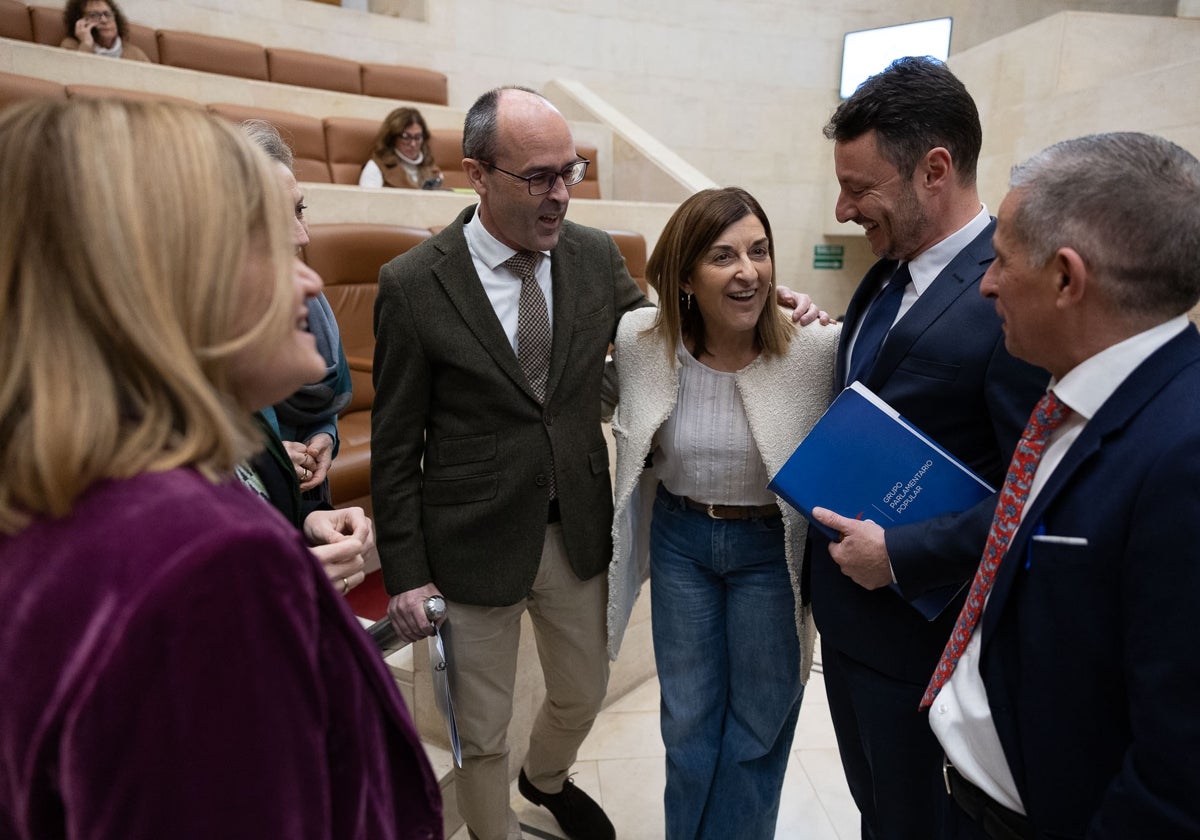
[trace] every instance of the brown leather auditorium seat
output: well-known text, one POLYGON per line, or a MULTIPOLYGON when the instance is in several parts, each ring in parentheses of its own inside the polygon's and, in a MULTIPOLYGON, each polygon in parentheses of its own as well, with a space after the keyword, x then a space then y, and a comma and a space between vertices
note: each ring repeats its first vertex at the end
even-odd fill
POLYGON ((17 0, 0 0, 0 37, 26 41, 33 41, 33 33, 29 10, 26 4, 17 0))
POLYGON ((323 126, 319 118, 271 109, 230 103, 212 103, 207 107, 210 111, 236 123, 240 123, 250 119, 263 120, 272 124, 292 149, 294 156, 294 170, 298 181, 327 183, 331 181, 327 160, 323 126))
POLYGON ((64 85, 60 83, 14 74, 0 72, 0 108, 30 98, 52 97, 61 99, 65 99, 67 95, 64 85))
POLYGON ((448 81, 445 74, 428 69, 387 64, 363 63, 361 67, 361 92, 366 95, 444 105, 448 104, 448 81))
POLYGON ((371 411, 374 394, 372 375, 374 348, 373 318, 379 271, 383 264, 428 238, 430 234, 427 229, 377 224, 318 224, 310 226, 310 243, 304 250, 305 260, 324 279, 324 290, 337 319, 353 382, 353 399, 339 417, 340 448, 329 474, 332 499, 335 505, 358 504, 370 509, 370 441, 371 411))
POLYGON ((361 68, 359 62, 331 56, 291 49, 267 48, 266 53, 270 80, 279 83, 357 94, 361 92, 361 68))
POLYGON ((647 249, 645 239, 640 233, 622 230, 606 230, 616 243, 625 261, 627 269, 632 277, 644 293, 648 293, 648 283, 646 277, 647 249))
POLYGON ((380 121, 351 117, 326 117, 323 121, 327 159, 332 182, 338 184, 357 185, 364 164, 370 157, 374 138, 379 128, 380 121))
POLYGON ((263 46, 239 40, 182 31, 159 29, 157 33, 159 58, 162 64, 166 65, 263 81, 269 80, 266 52, 263 46))

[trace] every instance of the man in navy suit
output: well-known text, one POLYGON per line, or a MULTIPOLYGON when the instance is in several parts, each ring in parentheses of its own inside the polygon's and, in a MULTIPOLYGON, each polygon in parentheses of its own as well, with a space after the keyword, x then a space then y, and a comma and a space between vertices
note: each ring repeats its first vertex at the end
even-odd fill
POLYGON ((983 613, 942 688, 932 699, 930 723, 948 755, 948 787, 985 836, 1124 838, 1200 837, 1200 624, 1194 616, 1200 597, 1200 335, 1185 315, 1200 298, 1200 160, 1166 140, 1141 133, 1094 135, 1056 144, 1014 170, 1010 192, 1000 207, 995 243, 997 257, 980 286, 1001 317, 1008 350, 1052 372, 1050 391, 1070 412, 1048 439, 1011 541, 998 564, 983 613))
MULTIPOLYGON (((1043 391, 1049 374, 1013 358, 1004 348, 999 318, 978 293, 978 284, 994 255, 990 244, 994 223, 977 195, 975 170, 982 139, 977 107, 961 82, 939 61, 909 57, 870 79, 836 110, 824 133, 834 141, 835 170, 842 190, 835 210, 839 221, 860 223, 879 261, 867 274, 849 304, 837 357, 838 385, 859 379, 947 450, 997 487, 1031 408, 1043 391)), ((917 705, 956 616, 962 595, 931 623, 906 601, 940 586, 965 584, 976 571, 994 503, 965 513, 902 527, 845 519, 827 511, 819 516, 845 537, 834 545, 810 529, 810 596, 822 643, 822 661, 831 714, 849 787, 862 814, 862 837, 929 840, 940 835, 948 804, 941 779, 941 751, 917 705)))

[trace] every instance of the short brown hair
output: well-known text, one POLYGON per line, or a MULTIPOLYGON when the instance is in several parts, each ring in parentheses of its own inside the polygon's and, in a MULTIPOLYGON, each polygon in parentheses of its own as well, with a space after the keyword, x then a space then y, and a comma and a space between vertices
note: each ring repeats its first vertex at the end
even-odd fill
MULTIPOLYGON (((89 0, 68 0, 63 10, 63 22, 68 36, 74 38, 75 26, 79 19, 83 17, 85 5, 89 0)), ((103 0, 112 10, 119 37, 124 41, 128 39, 128 22, 115 0, 103 0)))
POLYGON ((390 112, 382 123, 374 141, 373 153, 385 157, 393 153, 396 140, 408 126, 414 123, 419 125, 424 136, 421 147, 423 157, 422 166, 433 167, 435 163, 429 142, 430 134, 424 118, 418 109, 410 107, 401 107, 390 112))
MULTIPOLYGON (((703 319, 698 307, 689 307, 680 286, 690 277, 703 256, 726 228, 751 214, 761 222, 766 233, 772 266, 770 290, 773 297, 775 289, 774 246, 770 223, 762 207, 750 193, 739 187, 702 190, 686 199, 676 210, 668 221, 647 263, 647 280, 659 295, 658 314, 651 329, 659 331, 667 344, 670 357, 674 364, 676 342, 679 337, 691 339, 696 355, 704 351, 705 335, 703 319)), ((764 307, 757 324, 757 340, 764 355, 783 355, 794 333, 789 320, 779 310, 772 298, 764 307)))

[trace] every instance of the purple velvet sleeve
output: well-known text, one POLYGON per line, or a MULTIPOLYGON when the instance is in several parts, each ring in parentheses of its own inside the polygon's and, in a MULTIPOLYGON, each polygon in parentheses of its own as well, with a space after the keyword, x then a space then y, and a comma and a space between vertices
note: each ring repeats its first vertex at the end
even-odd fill
POLYGON ((154 583, 139 590, 140 603, 125 604, 99 632, 116 634, 121 643, 106 649, 105 660, 89 663, 90 675, 66 720, 61 745, 63 796, 73 836, 84 838, 317 838, 329 836, 331 807, 325 734, 330 707, 319 672, 317 652, 318 611, 309 559, 268 533, 225 533, 189 544, 160 565, 154 583))

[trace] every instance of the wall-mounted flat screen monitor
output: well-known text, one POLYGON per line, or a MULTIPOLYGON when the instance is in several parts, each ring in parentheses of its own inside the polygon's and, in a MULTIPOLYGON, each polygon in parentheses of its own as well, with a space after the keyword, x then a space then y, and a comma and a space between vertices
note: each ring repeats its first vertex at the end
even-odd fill
POLYGON ((948 59, 952 19, 948 17, 937 19, 846 33, 844 43, 840 90, 841 99, 849 97, 866 78, 883 70, 896 59, 907 56, 930 56, 944 62, 948 59))

